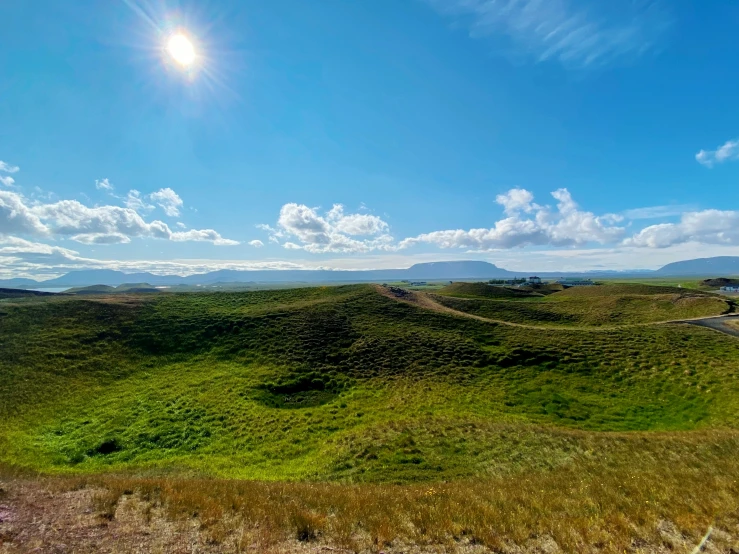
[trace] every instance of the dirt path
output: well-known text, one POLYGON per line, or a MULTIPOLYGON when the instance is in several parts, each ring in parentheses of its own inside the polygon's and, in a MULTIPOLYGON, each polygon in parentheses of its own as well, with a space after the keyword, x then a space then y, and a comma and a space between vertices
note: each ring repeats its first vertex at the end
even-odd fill
POLYGON ((608 331, 626 328, 677 323, 692 324, 710 328, 732 336, 739 337, 739 328, 735 329, 725 323, 734 318, 739 322, 739 315, 709 316, 694 318, 605 326, 551 326, 524 324, 501 320, 488 318, 456 310, 438 303, 425 293, 405 290, 402 296, 398 296, 389 289, 379 285, 375 285, 376 290, 381 294, 396 301, 413 305, 426 309, 455 316, 473 319, 480 321, 521 328, 540 330, 569 331, 608 331))

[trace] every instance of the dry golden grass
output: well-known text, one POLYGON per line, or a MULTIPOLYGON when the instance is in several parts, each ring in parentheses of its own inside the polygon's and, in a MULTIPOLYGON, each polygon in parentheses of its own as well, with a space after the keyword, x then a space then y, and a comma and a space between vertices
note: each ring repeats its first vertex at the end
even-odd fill
POLYGON ((628 449, 605 460, 602 455, 584 456, 565 468, 470 481, 400 485, 263 482, 163 477, 146 478, 114 475, 42 478, 36 483, 58 495, 72 490, 91 489, 93 510, 103 522, 117 518, 122 503, 138 502, 141 514, 158 514, 167 521, 197 524, 199 538, 214 551, 246 551, 246 545, 261 551, 285 551, 286 545, 312 544, 354 552, 401 551, 404 545, 449 552, 464 551, 474 544, 484 551, 536 551, 544 539, 565 552, 690 551, 711 525, 717 530, 711 541, 715 551, 731 552, 739 547, 739 459, 730 454, 736 451, 736 432, 702 432, 694 456, 676 455, 676 448, 688 451, 696 433, 677 435, 665 443, 663 455, 652 447, 640 451, 638 442, 629 444, 628 449))

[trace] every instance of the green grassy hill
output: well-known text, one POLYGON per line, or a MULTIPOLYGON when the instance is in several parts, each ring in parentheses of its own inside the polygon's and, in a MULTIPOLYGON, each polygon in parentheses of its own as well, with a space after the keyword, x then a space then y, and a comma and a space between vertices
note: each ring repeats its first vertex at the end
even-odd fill
POLYGON ((73 287, 64 292, 69 294, 86 295, 116 294, 123 293, 135 294, 144 293, 157 293, 162 291, 146 283, 126 283, 115 287, 104 285, 94 285, 82 287, 73 287))
POLYGON ((724 298, 710 294, 669 287, 654 287, 646 285, 605 285, 585 287, 572 287, 537 300, 515 301, 468 296, 462 298, 439 294, 433 297, 438 303, 455 310, 491 319, 536 326, 608 326, 646 323, 718 315, 732 311, 732 305, 724 298))
POLYGON ((702 288, 715 290, 721 287, 728 286, 739 286, 739 279, 733 278, 725 278, 716 278, 706 279, 699 282, 699 286, 702 288))
POLYGON ((540 297, 542 295, 533 293, 529 290, 524 290, 488 284, 480 282, 475 283, 465 282, 454 282, 436 291, 439 294, 452 297, 471 298, 489 298, 510 299, 540 297))
MULTIPOLYGON (((426 310, 383 296, 369 285, 250 292, 124 296, 102 298, 56 297, 0 305, 0 461, 45 471, 82 472, 118 470, 190 472, 243 478, 384 481, 438 480, 560 467, 597 445, 605 453, 632 435, 600 435, 604 431, 673 431, 736 427, 739 422, 739 382, 736 378, 739 341, 708 329, 679 325, 642 326, 592 332, 563 327, 541 330, 511 327, 426 310)), ((569 308, 572 321, 582 320, 581 305, 571 300, 553 301, 558 292, 539 303, 504 301, 509 306, 569 308)), ((711 310, 722 308, 712 296, 704 296, 711 310)), ((650 296, 662 303, 662 293, 650 296)))

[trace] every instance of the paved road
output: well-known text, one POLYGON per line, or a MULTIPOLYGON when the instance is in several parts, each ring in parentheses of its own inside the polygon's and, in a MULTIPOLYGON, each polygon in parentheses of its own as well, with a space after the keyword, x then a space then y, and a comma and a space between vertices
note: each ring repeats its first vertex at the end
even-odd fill
POLYGON ((727 316, 722 316, 697 320, 684 321, 684 323, 705 327, 707 327, 732 336, 739 337, 739 327, 735 327, 728 324, 729 321, 739 322, 739 316, 735 315, 725 315, 727 316))

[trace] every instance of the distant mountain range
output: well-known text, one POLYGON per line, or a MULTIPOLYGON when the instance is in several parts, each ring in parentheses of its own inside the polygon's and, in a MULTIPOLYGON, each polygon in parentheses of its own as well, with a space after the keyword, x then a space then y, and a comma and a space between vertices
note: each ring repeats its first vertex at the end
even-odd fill
POLYGON ((43 281, 19 278, 0 280, 0 287, 13 288, 44 288, 81 287, 93 285, 117 286, 134 282, 156 286, 193 285, 210 285, 221 283, 303 283, 373 282, 405 280, 464 280, 521 277, 535 274, 543 278, 553 278, 567 276, 575 277, 624 276, 633 275, 676 276, 691 275, 713 277, 739 275, 739 257, 718 257, 682 261, 669 264, 656 271, 636 270, 628 271, 548 272, 513 272, 484 261, 451 261, 420 263, 405 269, 359 270, 345 271, 335 270, 221 270, 182 277, 175 275, 157 275, 145 272, 129 273, 112 270, 85 270, 73 271, 54 279, 43 281))

